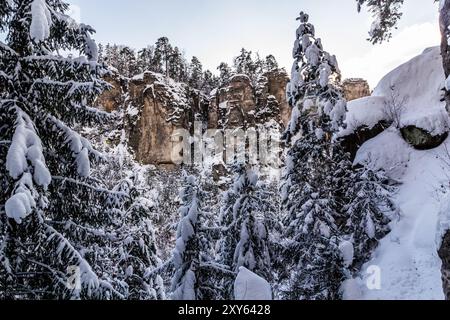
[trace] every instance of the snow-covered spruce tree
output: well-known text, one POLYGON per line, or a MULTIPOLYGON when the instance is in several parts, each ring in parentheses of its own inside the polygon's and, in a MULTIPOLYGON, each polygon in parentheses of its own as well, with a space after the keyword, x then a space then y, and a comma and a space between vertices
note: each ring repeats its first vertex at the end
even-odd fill
MULTIPOLYGON (((265 213, 273 210, 273 205, 268 202, 268 198, 258 182, 258 176, 254 170, 246 168, 244 164, 237 164, 233 166, 234 176, 234 180, 232 185, 228 191, 224 193, 223 204, 220 213, 220 219, 222 234, 219 245, 219 262, 224 265, 229 267, 229 269, 237 273, 240 267, 244 267, 264 278, 269 281, 272 279, 271 261, 270 257, 268 239, 269 241, 268 218, 265 213)), ((224 284, 224 288, 233 288, 230 282, 225 279, 224 284)), ((224 293, 229 294, 228 298, 232 297, 232 291, 224 293)))
POLYGON ((0 2, 0 28, 6 35, 6 43, 0 43, 0 97, 1 185, 3 191, 0 196, 0 273, 5 282, 1 283, 0 293, 7 298, 119 298, 124 297, 113 288, 111 277, 101 271, 108 266, 102 263, 108 249, 96 237, 104 232, 104 226, 113 225, 114 215, 114 203, 125 196, 120 193, 110 192, 103 188, 98 180, 90 178, 91 162, 100 157, 89 142, 71 128, 76 124, 86 124, 109 119, 106 114, 90 107, 97 95, 108 86, 101 78, 107 71, 97 63, 97 48, 90 35, 95 31, 88 25, 78 24, 65 14, 68 8, 66 3, 56 0, 13 0, 0 2), (69 50, 81 53, 80 57, 64 57, 58 54, 58 50, 69 50), (72 279, 74 283, 70 282, 72 275, 80 275, 72 279))
POLYGON ((349 156, 335 139, 336 132, 342 127, 346 109, 346 103, 335 80, 340 78, 336 59, 323 51, 320 40, 314 38, 314 28, 308 21, 308 16, 302 12, 299 19, 301 24, 297 32, 297 39, 294 50, 294 63, 292 79, 288 92, 294 111, 285 137, 293 144, 288 153, 286 167, 282 189, 282 196, 287 212, 285 221, 288 239, 286 246, 286 257, 291 258, 296 268, 290 279, 290 287, 286 292, 287 297, 297 299, 340 299, 340 285, 343 280, 357 272, 362 265, 369 258, 379 239, 386 234, 388 220, 384 214, 394 209, 389 197, 390 188, 386 187, 383 176, 364 167, 357 169, 353 168, 349 156))
MULTIPOLYGON (((334 196, 334 187, 331 182, 333 162, 332 137, 342 124, 346 109, 346 105, 336 84, 340 77, 339 71, 335 57, 324 51, 320 39, 316 38, 314 26, 310 24, 308 15, 301 11, 299 19, 300 25, 297 31, 293 54, 295 60, 292 70, 292 79, 287 92, 293 111, 291 121, 285 134, 286 141, 291 144, 286 160, 286 165, 282 185, 282 199, 286 212, 285 224, 287 241, 285 256, 285 265, 290 263, 295 271, 290 274, 290 286, 285 293, 285 297, 291 299, 338 299, 340 284, 344 276, 344 270, 338 249, 340 233, 337 220, 341 214, 336 211, 336 200, 334 196)), ((289 276, 286 271, 285 277, 289 276)))
POLYGON ((333 195, 334 190, 330 183, 332 172, 330 155, 323 141, 317 139, 315 134, 309 134, 299 139, 289 152, 287 160, 288 172, 284 177, 283 197, 286 213, 284 224, 286 229, 284 236, 288 239, 285 245, 284 257, 282 264, 285 274, 280 276, 289 279, 288 288, 282 296, 289 299, 306 299, 310 300, 325 299, 338 299, 340 283, 344 278, 344 268, 338 249, 340 241, 340 233, 337 220, 339 217, 336 211, 336 202, 333 195), (291 266, 294 273, 290 272, 291 268, 285 266, 291 266))
POLYGON ((172 300, 202 300, 207 299, 208 289, 203 281, 212 275, 204 274, 207 270, 202 267, 204 257, 203 256, 208 241, 204 239, 204 232, 201 225, 205 225, 202 204, 204 195, 195 176, 185 176, 183 186, 180 192, 181 206, 179 211, 181 220, 178 225, 176 237, 176 244, 173 253, 173 261, 175 269, 175 273, 172 282, 172 300))
POLYGON ((337 200, 337 210, 342 213, 339 225, 341 236, 339 247, 346 270, 346 277, 354 277, 361 271, 361 267, 369 260, 380 239, 387 235, 390 230, 388 225, 393 214, 398 214, 398 210, 392 201, 391 196, 396 188, 387 184, 388 179, 382 171, 375 171, 363 165, 354 168, 347 153, 342 152, 342 147, 338 144, 334 144, 335 154, 334 160, 332 184, 334 188, 334 193, 337 200))
POLYGON ((340 79, 340 72, 337 62, 336 57, 323 50, 321 39, 315 37, 315 28, 309 21, 309 16, 302 12, 299 17, 300 25, 296 33, 296 40, 294 44, 293 55, 295 60, 292 69, 292 78, 287 90, 287 94, 290 104, 293 108, 293 112, 288 129, 285 134, 287 142, 291 142, 292 138, 300 132, 304 134, 315 133, 320 141, 322 134, 326 134, 325 140, 329 141, 331 137, 330 133, 337 131, 344 120, 346 109, 346 103, 342 96, 338 86, 340 79))
POLYGON ((104 160, 92 170, 92 176, 105 180, 108 188, 119 194, 125 194, 124 198, 109 200, 114 201, 115 215, 115 225, 111 229, 110 245, 113 249, 109 251, 108 260, 112 261, 111 268, 108 272, 114 275, 114 279, 126 299, 135 300, 165 300, 165 290, 163 281, 161 277, 166 269, 165 264, 161 264, 161 254, 158 249, 154 225, 158 220, 158 207, 155 201, 154 186, 149 180, 150 168, 145 165, 138 164, 129 149, 125 127, 128 121, 127 105, 120 107, 118 111, 119 116, 115 121, 111 121, 102 125, 87 128, 86 135, 104 156, 104 160))
POLYGON ((124 207, 120 214, 121 227, 116 231, 117 237, 113 242, 117 250, 114 250, 114 255, 109 258, 113 261, 117 261, 115 267, 114 274, 122 287, 125 298, 133 300, 160 300, 165 299, 164 285, 161 276, 152 272, 162 264, 156 246, 155 233, 151 219, 153 211, 153 204, 146 198, 142 196, 137 188, 138 184, 135 180, 139 177, 132 176, 121 181, 114 190, 128 195, 127 201, 123 203, 124 207))

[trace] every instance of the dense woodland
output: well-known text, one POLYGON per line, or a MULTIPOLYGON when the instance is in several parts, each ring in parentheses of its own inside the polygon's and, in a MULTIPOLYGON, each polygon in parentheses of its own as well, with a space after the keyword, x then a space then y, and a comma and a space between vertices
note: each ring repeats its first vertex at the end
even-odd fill
POLYGON ((214 89, 225 83, 235 74, 244 74, 249 76, 254 83, 264 73, 278 68, 278 64, 273 54, 261 59, 258 53, 254 54, 250 51, 243 48, 237 57, 235 57, 231 66, 224 62, 220 63, 216 71, 204 70, 201 62, 198 58, 194 56, 188 61, 183 51, 176 46, 172 45, 167 37, 162 37, 157 40, 155 44, 137 51, 129 47, 115 44, 99 45, 99 61, 117 70, 121 76, 132 77, 146 71, 150 71, 162 74, 178 82, 184 83, 188 84, 191 88, 199 90, 207 94, 214 89))

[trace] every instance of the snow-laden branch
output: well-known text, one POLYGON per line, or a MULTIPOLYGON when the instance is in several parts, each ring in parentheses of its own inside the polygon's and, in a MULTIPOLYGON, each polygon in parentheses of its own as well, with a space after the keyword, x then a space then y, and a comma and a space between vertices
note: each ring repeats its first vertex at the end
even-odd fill
POLYGON ((124 296, 116 290, 107 282, 103 280, 100 280, 90 265, 64 236, 52 227, 45 223, 44 227, 47 234, 47 242, 55 241, 56 251, 60 261, 64 257, 70 261, 74 261, 80 270, 80 277, 81 283, 87 290, 89 296, 93 296, 96 291, 103 287, 105 289, 109 290, 123 300, 124 296))
POLYGON ((162 264, 156 268, 151 270, 147 270, 144 275, 144 278, 149 279, 153 278, 155 276, 163 273, 172 268, 174 264, 173 259, 172 257, 171 259, 170 259, 162 264))
POLYGON ((105 188, 93 186, 87 183, 79 181, 75 179, 66 177, 56 176, 52 176, 52 179, 57 181, 61 181, 63 183, 69 183, 81 186, 95 191, 124 197, 128 197, 129 196, 126 192, 112 191, 105 188))

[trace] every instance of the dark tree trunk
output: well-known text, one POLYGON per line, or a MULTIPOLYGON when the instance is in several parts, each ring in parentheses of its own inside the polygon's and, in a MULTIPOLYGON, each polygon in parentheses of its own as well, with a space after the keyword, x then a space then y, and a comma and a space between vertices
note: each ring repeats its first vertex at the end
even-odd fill
MULTIPOLYGON (((443 6, 440 11, 440 26, 442 38, 441 41, 441 52, 443 60, 443 66, 446 78, 450 77, 450 47, 449 43, 450 39, 450 0, 446 0, 443 6)), ((446 91, 445 97, 447 108, 450 113, 450 91, 446 91)))
POLYGON ((442 243, 441 247, 439 250, 439 257, 441 258, 442 262, 442 276, 444 293, 446 297, 447 300, 450 300, 450 231, 448 231, 445 236, 442 243))

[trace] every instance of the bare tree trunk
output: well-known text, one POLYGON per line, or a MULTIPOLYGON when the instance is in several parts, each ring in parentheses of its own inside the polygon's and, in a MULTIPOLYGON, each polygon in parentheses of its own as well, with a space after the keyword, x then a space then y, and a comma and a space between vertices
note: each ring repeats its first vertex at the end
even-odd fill
MULTIPOLYGON (((440 12, 440 26, 442 38, 441 39, 441 51, 443 62, 443 66, 446 79, 450 76, 450 28, 450 0, 446 0, 442 5, 440 12)), ((450 113, 450 91, 446 91, 445 97, 447 108, 450 113)))

